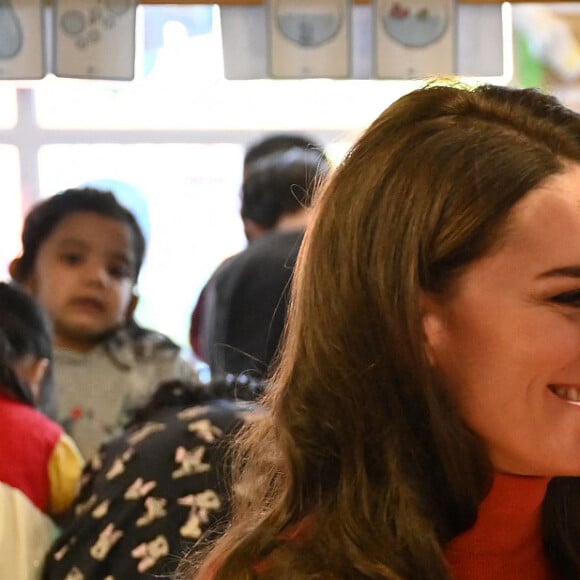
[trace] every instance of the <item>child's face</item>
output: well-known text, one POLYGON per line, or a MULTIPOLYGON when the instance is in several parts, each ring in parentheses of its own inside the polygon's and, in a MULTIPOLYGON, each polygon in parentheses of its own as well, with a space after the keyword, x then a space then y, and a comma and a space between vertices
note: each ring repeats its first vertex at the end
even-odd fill
POLYGON ((47 311, 53 322, 55 344, 74 350, 89 350, 99 342, 103 335, 125 322, 132 306, 135 271, 136 266, 133 245, 133 235, 129 226, 120 221, 90 212, 81 212, 68 215, 54 229, 41 245, 30 278, 24 282, 35 297, 47 311))

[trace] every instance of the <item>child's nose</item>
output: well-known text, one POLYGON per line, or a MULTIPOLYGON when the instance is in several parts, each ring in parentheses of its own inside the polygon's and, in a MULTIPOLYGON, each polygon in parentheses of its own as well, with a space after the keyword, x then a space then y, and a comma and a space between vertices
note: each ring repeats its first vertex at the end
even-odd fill
POLYGON ((92 283, 104 286, 107 282, 108 278, 108 273, 107 269, 103 264, 97 263, 88 263, 87 265, 86 272, 87 280, 92 283))

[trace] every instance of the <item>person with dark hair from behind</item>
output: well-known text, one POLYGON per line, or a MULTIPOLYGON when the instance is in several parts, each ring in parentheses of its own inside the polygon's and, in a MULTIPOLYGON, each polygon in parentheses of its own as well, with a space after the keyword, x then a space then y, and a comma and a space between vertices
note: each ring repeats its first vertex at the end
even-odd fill
POLYGON ((85 470, 81 492, 71 510, 69 522, 46 556, 43 580, 78 578, 85 580, 166 578, 171 576, 186 551, 197 550, 214 536, 229 519, 229 478, 228 441, 257 410, 254 400, 262 393, 262 384, 243 380, 230 382, 222 381, 199 385, 178 381, 163 383, 145 406, 137 410, 124 433, 101 447, 85 470))
POLYGON ((265 377, 274 358, 284 329, 290 280, 309 217, 309 208, 314 191, 329 171, 329 164, 317 151, 300 148, 293 148, 283 152, 272 153, 253 163, 243 182, 241 214, 247 229, 260 234, 245 250, 223 263, 213 277, 208 289, 205 334, 209 352, 209 363, 212 376, 248 374, 257 377, 265 377))
POLYGON ((243 184, 249 174, 261 160, 277 153, 283 153, 292 149, 299 149, 316 153, 320 157, 322 165, 328 165, 328 161, 321 145, 307 135, 280 133, 276 133, 254 143, 249 146, 244 157, 243 172, 241 217, 243 222, 245 235, 250 243, 270 231, 273 227, 271 218, 264 221, 256 214, 250 216, 244 214, 244 193, 243 184))
POLYGON ((50 365, 52 360, 50 328, 47 318, 32 298, 18 288, 0 282, 0 574, 0 578, 24 580, 39 578, 40 563, 58 530, 52 520, 67 510, 78 492, 83 461, 79 451, 60 426, 35 408, 42 389, 51 389, 50 365))
MULTIPOLYGON (((308 135, 289 133, 273 133, 249 145, 244 155, 243 170, 243 179, 245 179, 254 164, 265 157, 292 149, 301 149, 316 152, 320 155, 322 164, 327 166, 328 162, 323 151, 323 147, 308 135)), ((211 277, 201 291, 191 315, 190 332, 190 344, 193 352, 202 361, 209 362, 210 356, 207 341, 207 332, 209 323, 207 319, 211 307, 207 306, 206 301, 208 290, 212 283, 211 277)), ((246 237, 250 244, 272 228, 259 221, 254 221, 241 216, 246 237)))
POLYGON ((273 153, 282 152, 295 148, 318 151, 322 155, 322 146, 314 139, 310 136, 302 134, 292 133, 274 133, 250 144, 247 148, 245 153, 243 166, 244 176, 255 162, 273 153))
POLYGON ((36 204, 26 217, 22 232, 22 253, 10 266, 11 277, 38 300, 52 320, 55 349, 55 375, 58 420, 74 438, 85 457, 89 458, 102 442, 118 432, 128 413, 147 399, 161 381, 180 378, 189 379, 198 377, 193 365, 181 356, 179 347, 160 333, 140 327, 132 317, 137 300, 135 289, 145 252, 144 236, 133 214, 118 202, 113 193, 90 188, 66 190, 36 204))

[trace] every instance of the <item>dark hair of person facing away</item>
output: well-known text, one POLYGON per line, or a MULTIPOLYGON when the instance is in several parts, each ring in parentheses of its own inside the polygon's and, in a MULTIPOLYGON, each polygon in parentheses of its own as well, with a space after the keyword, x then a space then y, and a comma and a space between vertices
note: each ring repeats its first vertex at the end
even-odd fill
MULTIPOLYGON (((490 489, 494 471, 480 438, 465 424, 427 356, 420 307, 420 291, 449 292, 461 271, 502 243, 512 207, 546 178, 563 171, 567 160, 580 161, 580 117, 560 105, 554 98, 535 91, 486 86, 470 89, 447 86, 429 86, 402 97, 379 116, 356 143, 322 189, 297 263, 288 329, 279 366, 263 401, 269 412, 248 430, 240 445, 233 523, 192 575, 201 579, 302 578, 368 578, 449 580, 450 576, 443 553, 444 544, 475 524, 479 505, 490 489), (310 516, 315 517, 314 533, 296 542, 283 540, 282 533, 310 516), (253 566, 267 558, 268 572, 260 575, 253 566)), ((543 513, 544 541, 551 565, 563 579, 580 577, 580 488, 576 478, 555 478, 549 485, 543 513)))
POLYGON ((280 153, 295 148, 318 151, 320 155, 323 150, 322 146, 309 136, 305 135, 288 133, 275 133, 265 137, 258 141, 251 143, 246 150, 244 157, 244 173, 248 170, 253 163, 273 153, 280 153))
POLYGON ((329 172, 330 166, 327 159, 318 151, 295 147, 282 152, 272 153, 254 162, 244 178, 242 189, 241 217, 252 221, 267 229, 273 229, 282 214, 291 214, 310 206, 313 194, 318 184, 329 172))
MULTIPOLYGON (((52 360, 52 351, 50 325, 46 316, 38 304, 23 291, 7 283, 0 282, 0 387, 5 392, 19 401, 35 407, 34 396, 29 387, 17 374, 14 369, 15 363, 27 356, 31 356, 35 358, 52 360)), ((44 389, 52 388, 52 376, 49 368, 44 380, 44 389)))
POLYGON ((209 383, 196 383, 179 379, 162 382, 146 403, 133 412, 126 426, 128 428, 141 424, 145 424, 158 411, 167 407, 202 405, 218 400, 243 401, 256 402, 263 394, 266 384, 262 381, 253 379, 244 375, 238 377, 230 374, 213 380, 209 383))
POLYGON ((87 187, 78 189, 69 189, 64 191, 36 204, 27 215, 23 227, 21 236, 22 246, 22 255, 13 262, 13 269, 11 273, 14 279, 20 282, 25 281, 32 272, 40 247, 60 222, 69 215, 82 212, 96 213, 101 216, 119 221, 127 225, 131 229, 135 261, 134 281, 137 279, 144 258, 145 250, 145 240, 141 229, 134 215, 122 205, 118 201, 112 192, 87 187))

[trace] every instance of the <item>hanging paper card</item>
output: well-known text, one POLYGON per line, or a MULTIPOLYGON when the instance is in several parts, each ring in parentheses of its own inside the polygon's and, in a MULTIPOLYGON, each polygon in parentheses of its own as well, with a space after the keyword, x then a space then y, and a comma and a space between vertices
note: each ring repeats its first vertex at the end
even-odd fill
POLYGON ((267 32, 266 10, 264 6, 229 6, 221 5, 220 10, 220 17, 224 64, 224 73, 226 78, 234 80, 268 78, 267 32))
POLYGON ((465 4, 458 6, 457 15, 457 27, 456 74, 463 76, 499 76, 504 74, 504 51, 508 49, 504 44, 504 35, 508 27, 510 37, 512 33, 511 22, 505 23, 501 4, 465 4))
POLYGON ((350 0, 270 0, 268 10, 270 73, 273 77, 286 78, 311 78, 315 77, 338 78, 349 77, 350 70, 350 0))
POLYGON ((77 0, 54 0, 54 75, 68 77, 121 80, 130 80, 134 77, 136 0, 85 0, 81 3, 77 0))
POLYGON ((375 60, 376 76, 380 78, 415 78, 453 74, 455 67, 455 0, 374 0, 375 44, 375 60))
POLYGON ((43 14, 43 5, 42 0, 0 0, 0 79, 39 79, 45 75, 43 44, 44 35, 43 14))

